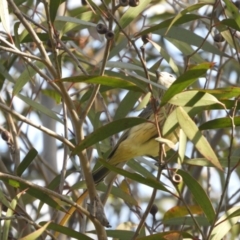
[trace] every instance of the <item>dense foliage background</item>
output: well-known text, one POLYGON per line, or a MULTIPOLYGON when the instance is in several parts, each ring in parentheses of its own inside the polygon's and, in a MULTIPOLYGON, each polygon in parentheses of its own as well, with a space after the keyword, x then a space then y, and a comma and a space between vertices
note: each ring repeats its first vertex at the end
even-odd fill
POLYGON ((53 0, 49 1, 0 0, 1 31, 0 36, 0 61, 1 159, 0 163, 1 195, 1 239, 105 239, 109 238, 120 239, 236 239, 239 235, 239 160, 239 102, 240 47, 239 36, 240 26, 239 1, 191 1, 119 0, 94 1, 90 0, 74 1, 53 0), (165 161, 166 165, 158 167, 152 159, 144 157, 130 160, 123 171, 107 166, 120 174, 104 207, 105 220, 102 205, 75 204, 86 187, 90 190, 88 203, 93 204, 97 193, 106 192, 107 187, 103 182, 95 187, 91 173, 96 163, 101 164, 118 139, 121 132, 144 121, 135 117, 151 98, 153 103, 158 96, 156 89, 164 88, 156 84, 156 70, 168 72, 176 76, 177 80, 162 98, 161 107, 170 102, 177 107, 167 118, 159 134, 166 134, 181 126, 179 144, 165 156, 160 155, 158 161, 165 161))

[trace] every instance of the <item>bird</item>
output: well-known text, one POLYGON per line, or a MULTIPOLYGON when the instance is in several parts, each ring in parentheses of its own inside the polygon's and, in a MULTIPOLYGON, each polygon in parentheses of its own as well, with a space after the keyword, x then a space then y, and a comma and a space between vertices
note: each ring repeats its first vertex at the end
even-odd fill
MULTIPOLYGON (((144 156, 157 157, 159 153, 159 142, 154 139, 158 137, 157 128, 155 122, 155 114, 157 114, 158 124, 161 129, 168 115, 174 110, 174 106, 168 103, 161 107, 159 103, 154 114, 153 105, 150 102, 145 109, 140 113, 139 117, 149 120, 144 123, 135 126, 125 131, 120 138, 115 146, 114 146, 107 159, 109 163, 118 167, 122 168, 128 160, 140 156, 144 156)), ((94 181, 96 185, 104 180, 110 187, 117 175, 117 174, 102 166, 93 172, 92 175, 94 181)), ((158 83, 168 89, 176 79, 173 75, 167 72, 160 72, 158 75, 158 83)), ((59 224, 64 226, 65 224, 76 209, 73 205, 65 215, 62 219, 59 224)), ((178 130, 176 130, 164 137, 168 139, 175 143, 177 140, 178 130)), ((76 201, 76 204, 80 205, 87 196, 88 194, 88 189, 86 189, 79 197, 76 201)), ((166 90, 160 89, 158 93, 160 99, 166 90)), ((109 226, 108 221, 104 226, 109 226)), ((170 149, 167 145, 165 150, 170 149)))
MULTIPOLYGON (((155 119, 153 107, 153 104, 150 102, 144 110, 140 113, 139 117, 147 119, 148 121, 144 123, 135 126, 129 129, 124 132, 115 146, 114 146, 107 159, 107 162, 112 165, 122 168, 128 160, 136 157, 143 156, 148 156, 154 158, 159 155, 159 142, 155 140, 158 136, 158 132, 155 123, 155 119)), ((107 168, 102 166, 93 172, 93 179, 96 184, 104 180, 106 184, 110 184, 115 178, 117 174, 112 172, 107 168)), ((159 126, 161 129, 167 117, 175 107, 171 104, 167 104, 162 107, 157 106, 156 112, 159 126)), ((162 85, 167 89, 169 88, 176 79, 173 75, 167 72, 160 72, 158 75, 158 83, 162 85)), ((170 133, 166 138, 176 143, 177 138, 176 133, 170 133)), ((159 92, 159 99, 163 95, 165 91, 162 88, 159 92)), ((166 151, 170 148, 166 147, 166 151)))

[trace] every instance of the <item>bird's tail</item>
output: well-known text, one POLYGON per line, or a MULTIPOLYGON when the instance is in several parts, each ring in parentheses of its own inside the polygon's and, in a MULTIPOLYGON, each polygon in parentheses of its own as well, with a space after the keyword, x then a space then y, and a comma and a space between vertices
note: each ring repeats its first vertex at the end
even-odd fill
POLYGON ((104 167, 100 167, 100 168, 93 172, 93 177, 95 184, 97 184, 101 182, 106 177, 110 171, 108 168, 104 167))

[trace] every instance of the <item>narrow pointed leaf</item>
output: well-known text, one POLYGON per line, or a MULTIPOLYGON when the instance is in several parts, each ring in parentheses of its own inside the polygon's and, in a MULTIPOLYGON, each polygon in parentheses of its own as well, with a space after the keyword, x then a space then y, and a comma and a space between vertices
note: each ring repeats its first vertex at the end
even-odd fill
POLYGON ((187 136, 193 143, 194 145, 201 154, 207 159, 217 168, 222 171, 222 168, 220 164, 216 155, 212 149, 210 145, 206 139, 199 130, 195 123, 193 121, 189 116, 184 110, 181 106, 176 109, 177 118, 179 122, 180 127, 181 127, 187 136))
POLYGON ((129 118, 119 119, 110 123, 105 125, 105 126, 99 128, 85 138, 74 150, 72 154, 74 155, 83 150, 113 135, 129 128, 142 123, 146 122, 146 119, 133 117, 134 118, 129 118))
POLYGON ((59 122, 62 122, 62 120, 58 117, 57 116, 53 111, 39 103, 21 94, 18 94, 17 97, 19 98, 27 104, 36 110, 48 116, 53 119, 54 119, 59 122))
POLYGON ((190 191, 193 196, 195 201, 202 209, 210 224, 211 224, 214 222, 215 218, 215 212, 210 200, 202 187, 198 182, 197 180, 193 178, 190 174, 184 171, 180 170, 178 170, 177 173, 181 175, 183 179, 183 181, 188 187, 190 191))
POLYGON ((126 80, 127 79, 116 78, 118 77, 104 76, 78 76, 74 77, 62 78, 61 81, 66 82, 71 82, 75 83, 78 82, 82 82, 92 84, 99 84, 115 88, 120 88, 129 90, 133 90, 138 92, 142 92, 144 91, 131 82, 126 80))
POLYGON ((17 175, 20 176, 21 176, 23 172, 27 169, 32 162, 34 160, 38 153, 36 149, 32 148, 27 154, 17 168, 17 175))
POLYGON ((218 100, 222 100, 231 98, 238 97, 240 94, 240 87, 237 87, 232 86, 224 88, 210 89, 202 89, 198 91, 205 92, 211 94, 217 98, 218 100))
MULTIPOLYGON (((60 233, 67 235, 69 237, 71 237, 75 239, 88 240, 94 240, 88 236, 77 231, 75 231, 72 229, 68 227, 61 226, 58 224, 54 223, 50 223, 47 228, 47 229, 59 232, 60 233)), ((40 222, 40 225, 42 225, 46 224, 46 222, 40 222)))
MULTIPOLYGON (((127 11, 123 14, 119 21, 119 24, 123 29, 131 24, 131 22, 135 20, 139 15, 140 14, 146 9, 149 4, 150 4, 151 0, 145 0, 143 1, 139 1, 139 5, 138 6, 133 8, 129 7, 127 11)), ((118 35, 118 34, 120 31, 120 30, 117 26, 115 29, 115 34, 118 35)))
POLYGON ((212 120, 209 121, 202 124, 199 128, 200 130, 217 129, 229 128, 233 127, 233 123, 234 121, 234 125, 236 126, 240 126, 240 118, 239 116, 235 116, 233 122, 232 121, 229 117, 220 118, 212 120))
POLYGON ((172 97, 186 88, 196 81, 198 78, 203 76, 207 71, 208 70, 214 66, 214 63, 203 63, 193 67, 176 79, 176 80, 165 93, 161 100, 161 104, 162 106, 166 104, 172 97))
POLYGON ((163 219, 163 223, 166 220, 179 217, 183 217, 189 215, 189 211, 187 210, 189 209, 192 214, 196 214, 199 215, 203 214, 203 212, 202 208, 198 205, 191 205, 193 206, 188 206, 188 209, 185 206, 175 206, 170 209, 169 210, 165 212, 163 219))
POLYGON ((227 11, 228 9, 228 14, 230 14, 230 16, 234 21, 235 19, 235 21, 237 25, 239 29, 240 27, 240 19, 239 10, 234 4, 234 3, 228 0, 223 0, 226 5, 227 11))
POLYGON ((166 35, 170 29, 177 21, 178 20, 187 15, 187 13, 194 11, 204 6, 206 6, 206 3, 197 3, 199 4, 195 4, 191 5, 183 10, 175 16, 171 23, 170 23, 166 32, 166 35))
MULTIPOLYGON (((14 85, 13 91, 13 95, 17 95, 22 89, 26 83, 32 80, 32 77, 36 75, 37 74, 36 70, 31 67, 29 66, 31 65, 27 65, 27 66, 20 76, 17 79, 15 84, 14 85)), ((36 67, 40 69, 44 68, 46 66, 41 62, 36 62, 34 63, 35 67, 36 67)))
POLYGON ((229 231, 233 228, 233 225, 237 224, 239 221, 240 217, 239 215, 234 217, 231 217, 230 219, 227 217, 236 211, 239 210, 239 207, 234 207, 229 210, 222 216, 221 217, 217 222, 218 225, 215 226, 211 234, 211 240, 215 240, 224 239, 229 231))
POLYGON ((0 17, 2 25, 7 34, 10 35, 10 18, 7 0, 0 0, 0 17))
POLYGON ((39 238, 37 237, 40 237, 44 232, 47 228, 49 226, 50 222, 47 222, 46 224, 41 227, 37 230, 33 232, 32 233, 27 235, 27 236, 21 238, 18 240, 34 240, 39 238))
POLYGON ((149 178, 148 177, 146 178, 142 177, 140 174, 129 172, 125 170, 121 169, 110 164, 108 162, 101 159, 99 159, 99 160, 104 167, 106 167, 112 171, 117 173, 123 176, 133 180, 139 183, 141 183, 154 188, 167 192, 171 192, 168 189, 163 186, 160 182, 155 179, 149 178))
POLYGON ((222 103, 218 101, 218 99, 212 95, 208 93, 200 92, 196 90, 192 90, 194 91, 187 91, 179 93, 175 95, 171 98, 168 102, 178 106, 186 106, 193 107, 191 106, 198 107, 205 106, 214 104, 218 104, 222 105, 222 103))

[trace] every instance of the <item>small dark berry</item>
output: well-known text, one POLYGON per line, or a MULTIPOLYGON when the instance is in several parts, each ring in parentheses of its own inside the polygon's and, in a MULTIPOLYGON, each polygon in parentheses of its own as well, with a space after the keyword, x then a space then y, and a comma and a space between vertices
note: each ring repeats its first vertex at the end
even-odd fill
POLYGON ((108 30, 107 28, 104 24, 101 23, 97 24, 97 25, 96 29, 99 34, 105 34, 109 31, 108 30))
POLYGON ((8 143, 10 142, 11 138, 11 137, 10 133, 6 130, 2 132, 1 135, 2 139, 8 143))
POLYGON ((150 210, 150 212, 154 217, 158 211, 158 208, 156 204, 153 204, 150 210))
POLYGON ((214 41, 217 42, 224 42, 225 40, 221 34, 219 33, 214 36, 214 41))
POLYGON ((105 35, 106 39, 108 40, 112 40, 114 37, 114 33, 112 31, 108 31, 105 35))
POLYGON ((138 6, 140 2, 139 0, 129 0, 129 6, 134 7, 138 6))
POLYGON ((144 44, 148 43, 150 41, 148 40, 152 38, 152 34, 150 33, 143 35, 141 38, 144 44))

